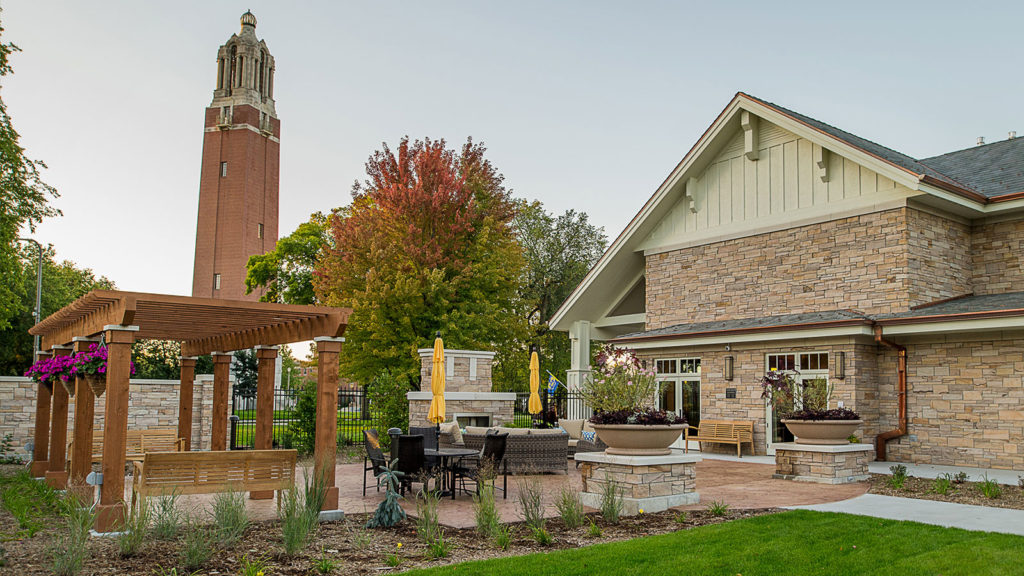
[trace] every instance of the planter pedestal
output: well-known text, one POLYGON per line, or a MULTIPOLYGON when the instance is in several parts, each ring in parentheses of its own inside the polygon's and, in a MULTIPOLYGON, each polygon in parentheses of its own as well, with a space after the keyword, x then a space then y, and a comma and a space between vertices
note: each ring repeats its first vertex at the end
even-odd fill
POLYGON ((829 484, 845 484, 863 481, 869 479, 868 463, 874 459, 874 447, 870 444, 816 445, 790 443, 774 444, 776 452, 776 471, 773 478, 829 484))
POLYGON ((672 507, 699 503, 699 495, 696 491, 696 473, 695 464, 701 460, 700 456, 673 451, 673 454, 658 456, 635 456, 613 455, 602 452, 591 452, 577 453, 574 458, 580 465, 580 472, 583 482, 582 503, 588 507, 600 509, 602 493, 607 481, 611 480, 617 483, 623 497, 623 515, 632 516, 642 509, 646 512, 658 512, 672 507))

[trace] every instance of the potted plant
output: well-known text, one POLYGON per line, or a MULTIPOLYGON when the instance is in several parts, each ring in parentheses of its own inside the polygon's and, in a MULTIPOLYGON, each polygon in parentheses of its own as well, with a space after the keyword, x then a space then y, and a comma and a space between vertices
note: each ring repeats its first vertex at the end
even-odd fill
POLYGON ((792 374, 772 369, 761 379, 762 397, 772 404, 774 410, 782 415, 781 421, 796 438, 795 442, 799 444, 828 445, 843 445, 849 443, 849 438, 863 422, 857 413, 847 408, 827 408, 833 388, 824 377, 806 380, 799 385, 792 374))
POLYGON ((25 376, 30 377, 35 381, 43 384, 52 390, 54 383, 59 381, 65 388, 70 396, 74 396, 75 388, 73 383, 74 375, 74 362, 72 356, 55 356, 42 359, 36 362, 25 372, 25 376))
MULTIPOLYGON (((108 354, 107 348, 100 343, 90 344, 89 350, 80 352, 74 355, 74 361, 73 374, 84 378, 97 397, 101 396, 105 391, 108 354)), ((135 366, 133 361, 130 365, 130 375, 135 375, 135 366)))
POLYGON ((686 425, 685 419, 673 413, 657 409, 653 406, 657 387, 654 370, 650 369, 630 350, 607 346, 597 355, 595 371, 581 384, 580 392, 582 399, 596 412, 590 420, 599 438, 609 447, 605 450, 608 454, 631 455, 666 455, 671 453, 669 446, 677 440, 686 425))

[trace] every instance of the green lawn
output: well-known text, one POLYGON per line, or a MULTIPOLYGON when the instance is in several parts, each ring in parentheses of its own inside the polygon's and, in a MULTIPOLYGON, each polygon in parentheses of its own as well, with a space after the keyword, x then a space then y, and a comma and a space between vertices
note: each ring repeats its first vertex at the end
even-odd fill
POLYGON ((721 575, 725 576, 788 575, 976 575, 1024 574, 1024 537, 950 529, 908 522, 900 522, 840 514, 805 511, 792 511, 627 541, 527 556, 480 561, 405 573, 411 575, 503 576, 521 574, 563 576, 579 575, 652 576, 721 575))

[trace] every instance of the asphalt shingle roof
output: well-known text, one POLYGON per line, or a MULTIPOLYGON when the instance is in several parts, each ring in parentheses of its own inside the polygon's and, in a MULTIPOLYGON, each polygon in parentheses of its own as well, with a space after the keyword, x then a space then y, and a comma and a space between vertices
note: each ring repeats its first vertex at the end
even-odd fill
POLYGON ((928 176, 945 183, 990 197, 1024 191, 1024 138, 1001 141, 949 153, 925 159, 917 159, 800 113, 761 99, 748 95, 752 99, 777 110, 799 121, 893 164, 917 174, 928 176))
POLYGON ((795 327, 803 325, 815 325, 824 323, 890 321, 895 320, 937 316, 1018 310, 1024 311, 1024 291, 1002 294, 970 296, 926 306, 905 312, 879 315, 867 315, 851 310, 837 310, 808 313, 778 315, 765 317, 727 320, 675 325, 658 329, 630 333, 614 338, 618 340, 694 335, 708 333, 767 330, 783 327, 795 327))

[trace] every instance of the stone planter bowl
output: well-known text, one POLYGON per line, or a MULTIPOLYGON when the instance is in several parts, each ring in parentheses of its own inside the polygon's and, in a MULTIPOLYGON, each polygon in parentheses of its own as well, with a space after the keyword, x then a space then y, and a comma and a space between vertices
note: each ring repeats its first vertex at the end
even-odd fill
POLYGON ((842 445, 849 444, 849 438, 863 422, 863 420, 820 420, 816 421, 783 419, 782 421, 796 438, 794 443, 813 445, 842 445))
POLYGON ((608 424, 591 424, 597 435, 608 447, 604 451, 608 454, 638 456, 648 456, 667 455, 671 454, 670 446, 677 440, 687 424, 660 425, 608 424))

